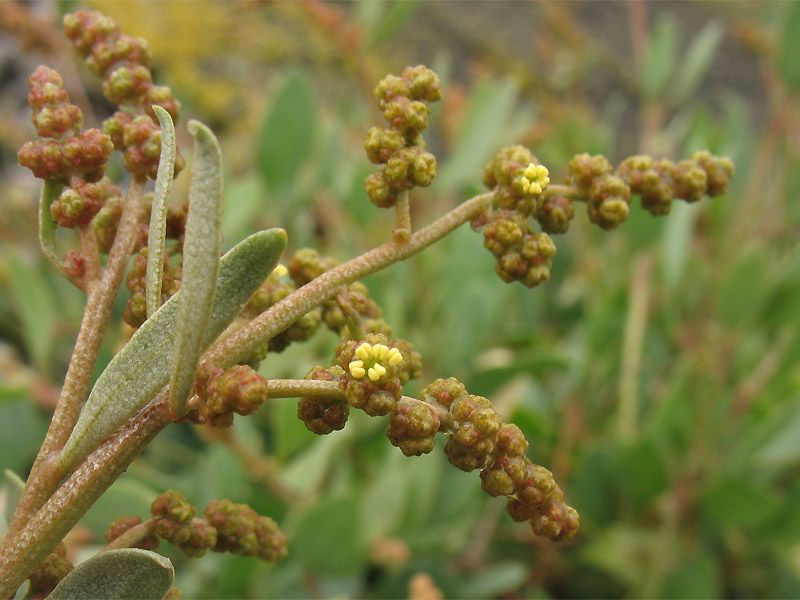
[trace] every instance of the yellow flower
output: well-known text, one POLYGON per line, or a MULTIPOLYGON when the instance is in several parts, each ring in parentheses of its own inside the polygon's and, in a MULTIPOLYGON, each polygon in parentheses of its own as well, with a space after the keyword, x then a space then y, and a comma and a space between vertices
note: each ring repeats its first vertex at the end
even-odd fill
POLYGON ((541 194, 546 188, 550 181, 548 169, 545 166, 532 163, 524 170, 521 185, 524 193, 534 195, 541 194))
POLYGON ((356 348, 355 353, 357 359, 350 362, 348 366, 349 370, 351 376, 357 379, 363 378, 366 374, 370 380, 374 382, 378 381, 386 375, 388 371, 388 367, 399 367, 403 361, 402 355, 398 349, 382 344, 377 344, 373 345, 365 341, 356 348))

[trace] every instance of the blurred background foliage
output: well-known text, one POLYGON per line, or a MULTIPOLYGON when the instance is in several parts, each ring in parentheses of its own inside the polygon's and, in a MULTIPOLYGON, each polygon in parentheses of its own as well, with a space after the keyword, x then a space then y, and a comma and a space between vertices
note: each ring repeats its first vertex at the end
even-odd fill
MULTIPOLYGON (((172 86, 183 105, 179 135, 188 156, 185 122, 191 117, 210 123, 221 138, 226 158, 225 242, 228 247, 258 227, 285 226, 293 249, 310 245, 343 261, 388 239, 394 218, 370 206, 361 184, 371 169, 361 146, 367 128, 383 123, 370 91, 382 76, 422 62, 439 72, 445 93, 426 136, 439 161, 438 179, 411 199, 418 227, 480 190, 481 167, 502 146, 518 142, 530 147, 558 182, 575 152, 604 153, 613 163, 638 152, 679 159, 700 148, 732 157, 738 170, 728 196, 691 205, 676 203, 669 217, 658 219, 635 207, 628 222, 611 233, 595 229, 580 210, 567 235, 558 237, 551 281, 534 291, 499 281, 480 237, 465 226, 429 251, 366 280, 397 334, 412 341, 425 359, 424 375, 411 394, 437 377, 456 376, 474 393, 490 397, 503 417, 520 425, 531 442, 530 459, 551 469, 582 517, 580 535, 563 546, 540 539, 505 515, 503 501, 482 494, 477 476, 451 469, 441 452, 408 460, 384 438, 385 422, 355 413, 344 431, 320 438, 306 431, 291 400, 278 400, 224 432, 175 425, 164 432, 69 535, 70 549, 80 557, 96 551, 108 522, 122 514, 146 515, 156 494, 175 487, 199 507, 216 497, 246 503, 278 520, 290 538, 290 558, 276 566, 225 554, 189 560, 165 545, 186 598, 405 598, 410 577, 426 571, 447 598, 654 597, 800 597, 800 256, 800 103, 800 3, 491 2, 235 2, 1 2, 0 178, 0 466, 24 476, 43 436, 82 313, 82 295, 51 270, 37 248, 35 218, 39 184, 16 163, 16 149, 33 134, 26 103, 28 74, 41 62, 60 70, 88 125, 99 123, 111 109, 60 33, 60 15, 79 6, 104 10, 127 32, 147 38, 154 55, 155 80, 172 86)), ((313 364, 329 364, 337 339, 322 330, 311 341, 266 359, 261 372, 270 377, 302 377, 313 364)), ((120 316, 128 292, 123 290, 100 362, 107 361, 124 338, 120 316)), ((174 197, 185 197, 189 178, 181 177, 174 197)))

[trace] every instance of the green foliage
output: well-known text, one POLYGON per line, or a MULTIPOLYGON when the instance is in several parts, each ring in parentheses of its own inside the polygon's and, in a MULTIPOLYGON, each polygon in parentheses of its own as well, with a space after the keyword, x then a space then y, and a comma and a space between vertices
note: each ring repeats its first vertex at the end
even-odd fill
POLYGON ((82 598, 106 598, 110 600, 160 600, 164 598, 171 587, 174 577, 174 570, 169 560, 154 552, 137 549, 126 549, 112 550, 99 554, 84 562, 67 575, 47 598, 51 600, 76 600, 82 598))
MULTIPOLYGON (((129 343, 114 357, 93 388, 74 430, 57 459, 61 468, 67 470, 135 413, 166 384, 170 377, 173 340, 176 314, 181 296, 178 292, 139 328, 129 343)), ((202 346, 206 349, 240 312, 253 293, 275 267, 285 248, 287 235, 282 230, 274 229, 254 234, 238 244, 220 260, 218 284, 211 319, 208 324, 202 346)))
MULTIPOLYGON (((487 20, 451 60, 442 46, 432 45, 453 68, 444 96, 463 86, 462 98, 432 114, 429 147, 441 164, 432 188, 413 195, 416 229, 457 202, 453 190, 476 191, 484 164, 500 145, 520 140, 557 175, 573 154, 586 151, 618 158, 640 150, 641 105, 662 115, 646 141, 673 158, 704 148, 733 157, 738 169, 728 196, 694 205, 675 203, 669 216, 657 221, 633 205, 629 222, 610 234, 595 231, 579 209, 568 235, 557 238, 551 281, 532 292, 500 284, 478 236, 464 228, 430 251, 365 280, 396 334, 412 341, 425 358, 423 382, 450 374, 493 401, 505 420, 516 422, 532 442, 529 457, 552 468, 582 516, 581 534, 566 546, 532 544, 526 529, 503 515, 501 502, 485 497, 468 474, 453 471, 439 453, 408 459, 385 441, 384 424, 355 414, 344 431, 316 438, 297 420, 294 401, 276 398, 251 417, 236 420, 231 435, 267 463, 258 465, 186 424, 168 428, 83 522, 99 536, 117 501, 144 518, 148 502, 166 488, 182 489, 198 505, 220 496, 247 503, 278 520, 290 538, 288 559, 274 566, 222 554, 191 561, 169 549, 184 597, 404 597, 413 574, 427 571, 446 597, 790 597, 798 595, 797 549, 800 542, 796 475, 800 464, 800 391, 796 367, 800 362, 800 261, 796 241, 800 163, 795 143, 799 63, 797 2, 767 7, 692 7, 705 17, 684 28, 685 6, 647 6, 655 24, 642 60, 600 48, 607 24, 560 12, 554 27, 544 7, 534 7, 537 46, 526 53, 497 49, 506 28, 487 20), (633 382, 635 426, 628 440, 618 437, 621 380, 626 376, 633 382), (625 348, 636 284, 646 291, 646 313, 638 346, 625 348), (562 69, 576 78, 565 90, 550 84, 562 69), (757 61, 777 75, 768 91, 759 76, 757 61), (387 540, 406 550, 388 559, 379 552, 387 540), (774 54, 757 44, 775 39, 774 54)), ((436 9, 421 3, 356 3, 344 15, 365 29, 355 54, 342 54, 315 28, 301 70, 283 71, 287 58, 261 40, 248 41, 248 78, 236 84, 264 114, 243 114, 220 129, 228 163, 223 228, 227 245, 290 214, 293 248, 311 244, 342 260, 389 238, 392 221, 369 206, 361 184, 370 170, 361 147, 364 131, 378 120, 369 111, 374 101, 353 66, 384 73, 431 57, 407 41, 436 9), (264 61, 275 85, 254 85, 264 61)), ((17 249, 2 254, 0 308, 17 329, 2 331, 30 363, 58 383, 67 344, 56 326, 53 276, 32 266, 17 249), (20 284, 38 290, 29 303, 16 301, 20 284), (25 317, 34 303, 45 312, 25 317)), ((1 384, 0 464, 22 474, 29 465, 47 422, 30 389, 1 384)), ((260 370, 269 376, 302 377, 313 364, 328 364, 338 337, 323 331, 301 348, 270 355, 260 370)), ((289 19, 297 32, 314 18, 268 12, 269 19, 289 19)), ((614 36, 628 40, 626 15, 616 14, 614 36)), ((512 19, 529 25, 522 4, 512 19)))

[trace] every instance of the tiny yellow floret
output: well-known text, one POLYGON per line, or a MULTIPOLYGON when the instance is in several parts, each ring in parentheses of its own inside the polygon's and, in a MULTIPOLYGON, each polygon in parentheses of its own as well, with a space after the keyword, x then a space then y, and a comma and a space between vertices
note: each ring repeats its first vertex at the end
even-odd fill
POLYGON ((534 195, 541 194, 550 182, 548 169, 543 165, 537 165, 531 162, 523 173, 523 177, 522 186, 525 193, 534 195))
POLYGON ((388 371, 387 367, 399 367, 403 361, 402 353, 396 348, 381 344, 374 345, 364 342, 355 349, 355 355, 358 359, 351 361, 348 365, 348 369, 352 377, 359 379, 367 375, 371 381, 375 382, 384 377, 388 371))
POLYGON ((278 264, 273 271, 273 274, 278 278, 280 278, 286 275, 287 275, 288 271, 287 267, 282 264, 278 264))

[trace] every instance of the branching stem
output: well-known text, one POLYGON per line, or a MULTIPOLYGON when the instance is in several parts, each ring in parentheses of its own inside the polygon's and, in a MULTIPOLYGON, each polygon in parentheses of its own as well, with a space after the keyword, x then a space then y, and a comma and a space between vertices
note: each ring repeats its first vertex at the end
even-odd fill
POLYGON ((64 474, 55 473, 48 469, 39 472, 44 461, 62 448, 75 425, 83 402, 88 393, 94 367, 111 314, 111 310, 137 237, 139 215, 141 211, 145 179, 133 178, 129 186, 117 234, 101 277, 93 282, 87 280, 86 290, 88 294, 84 315, 57 406, 48 431, 35 462, 23 495, 9 529, 8 538, 14 537, 44 503, 57 486, 64 474))

